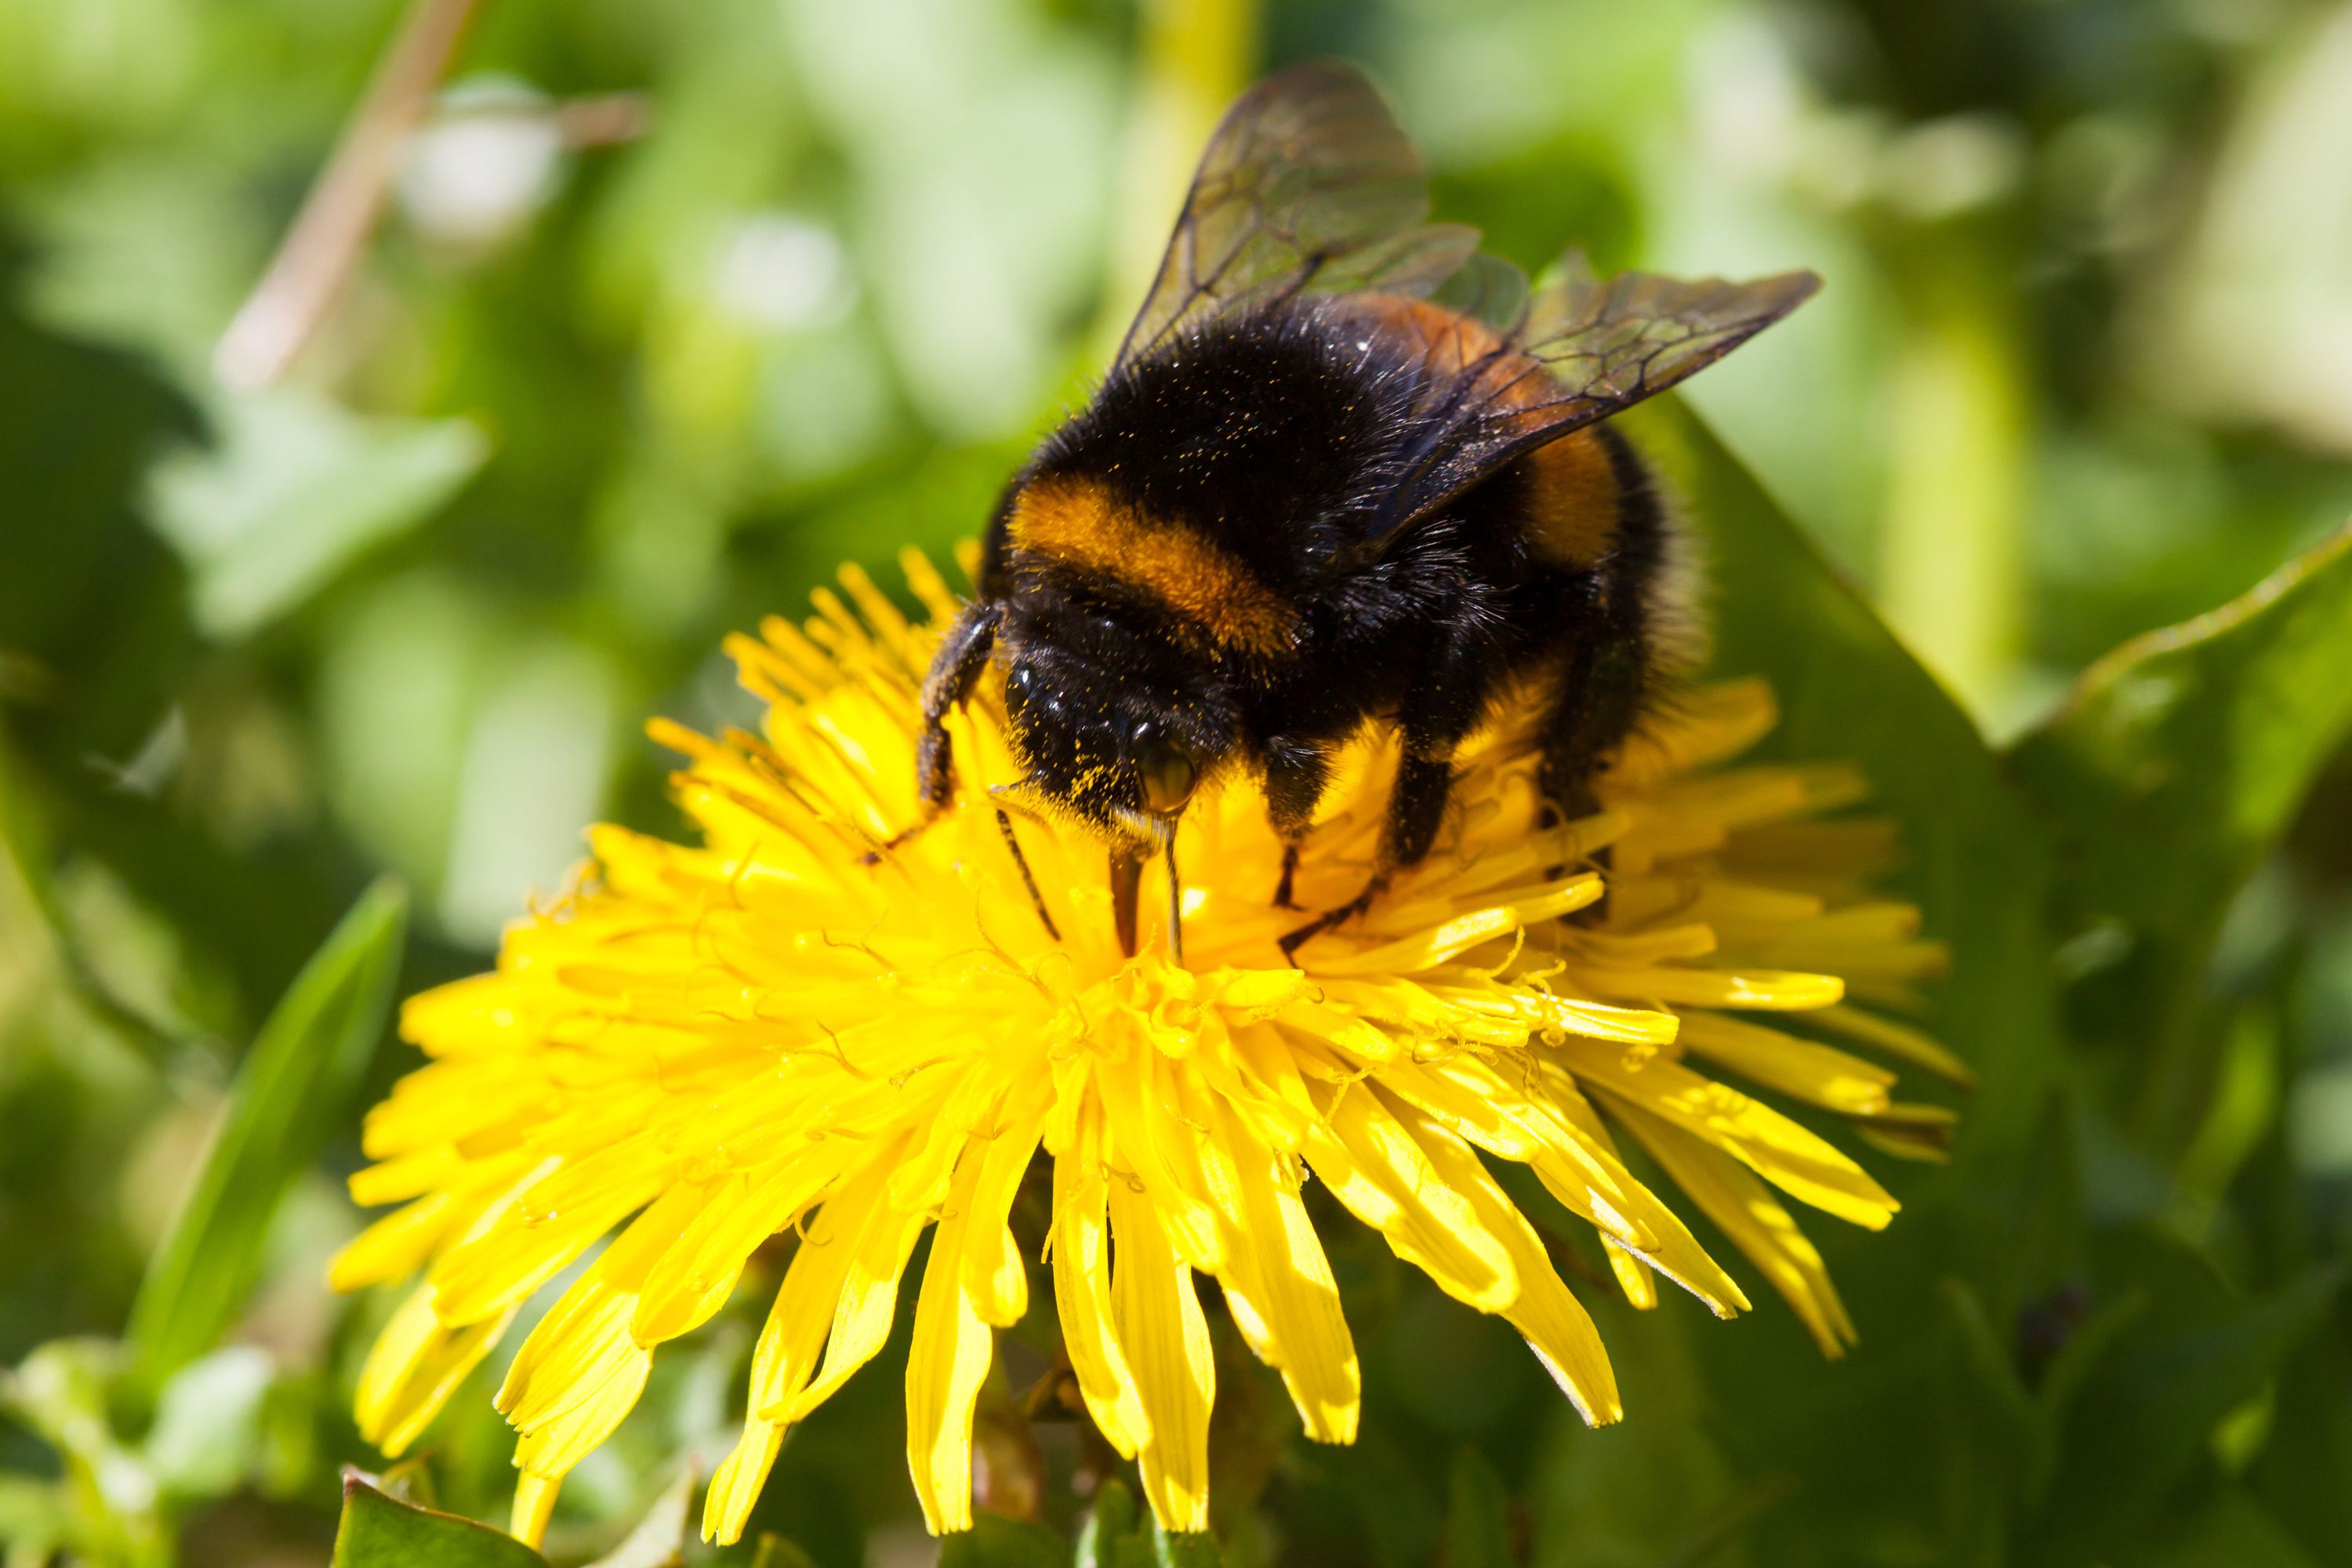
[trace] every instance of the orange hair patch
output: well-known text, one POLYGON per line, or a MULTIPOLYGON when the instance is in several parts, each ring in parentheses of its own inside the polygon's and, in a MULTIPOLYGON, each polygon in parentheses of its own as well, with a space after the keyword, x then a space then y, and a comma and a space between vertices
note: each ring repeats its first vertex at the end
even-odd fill
MULTIPOLYGON (((1613 544, 1619 518, 1619 484, 1606 447, 1591 430, 1580 430, 1534 450, 1524 459, 1532 469, 1528 529, 1531 543, 1552 561, 1589 567, 1613 544)), ((1422 300, 1389 294, 1368 294, 1346 302, 1356 318, 1403 342, 1423 359, 1435 377, 1455 376, 1485 359, 1476 375, 1480 386, 1505 408, 1537 403, 1558 389, 1549 373, 1517 353, 1497 353, 1503 340, 1482 321, 1422 300)))
POLYGON ((1601 438, 1589 429, 1583 428, 1528 454, 1534 479, 1528 492, 1528 536, 1537 548, 1554 560, 1579 566, 1591 566, 1614 542, 1619 518, 1620 487, 1611 456, 1601 438))
POLYGON ((1224 550, 1181 526, 1157 525, 1114 502, 1097 481, 1076 477, 1048 477, 1024 488, 1009 519, 1009 537, 1013 547, 1104 574, 1150 595, 1175 615, 1197 624, 1223 646, 1264 657, 1284 657, 1294 650, 1298 629, 1297 610, 1224 550))

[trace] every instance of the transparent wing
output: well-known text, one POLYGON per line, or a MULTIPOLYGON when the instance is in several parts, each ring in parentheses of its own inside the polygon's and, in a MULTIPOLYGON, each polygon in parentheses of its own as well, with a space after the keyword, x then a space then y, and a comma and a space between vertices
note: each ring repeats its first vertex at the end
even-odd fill
POLYGON ((1519 330, 1528 306, 1529 284, 1526 275, 1516 266, 1502 258, 1482 252, 1469 257, 1463 267, 1429 295, 1430 302, 1467 317, 1499 332, 1508 333, 1519 330))
POLYGON ((1208 321, 1304 292, 1338 293, 1369 289, 1423 295, 1459 270, 1476 249, 1477 231, 1461 226, 1423 224, 1429 207, 1423 167, 1374 87, 1353 67, 1314 61, 1271 76, 1234 104, 1211 139, 1154 282, 1114 362, 1122 366, 1208 321))
POLYGON ((1464 353, 1456 342, 1426 344, 1428 374, 1412 419, 1412 432, 1395 458, 1383 501, 1364 541, 1375 553, 1412 524, 1518 455, 1653 396, 1701 370, 1795 309, 1820 286, 1811 272, 1793 272, 1747 282, 1677 279, 1633 272, 1597 281, 1580 256, 1571 256, 1552 279, 1528 299, 1518 319, 1479 353, 1464 353))

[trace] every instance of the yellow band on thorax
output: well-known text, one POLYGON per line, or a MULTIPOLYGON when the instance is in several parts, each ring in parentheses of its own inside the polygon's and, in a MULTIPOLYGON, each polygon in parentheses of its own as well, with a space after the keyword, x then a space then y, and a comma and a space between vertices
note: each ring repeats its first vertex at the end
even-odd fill
POLYGON ((1226 647, 1268 658, 1287 655, 1295 647, 1298 617, 1296 609, 1223 549, 1181 524, 1150 521, 1115 502, 1097 481, 1077 477, 1048 477, 1027 485, 1017 498, 1009 521, 1009 540, 1014 548, 1104 574, 1130 588, 1142 591, 1226 647))

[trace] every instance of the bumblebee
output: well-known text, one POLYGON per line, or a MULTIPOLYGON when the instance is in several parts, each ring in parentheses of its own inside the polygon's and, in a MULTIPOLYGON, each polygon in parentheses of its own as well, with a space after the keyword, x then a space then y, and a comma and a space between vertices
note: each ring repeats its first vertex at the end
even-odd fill
POLYGON ((1607 417, 1686 378, 1797 307, 1819 284, 1803 271, 1741 283, 1626 274, 1599 282, 1573 253, 1538 286, 1478 249, 1475 229, 1431 222, 1423 168, 1374 88, 1351 67, 1317 62, 1276 74, 1239 100, 1213 134, 1154 283, 1099 387, 1011 479, 986 531, 975 597, 946 633, 924 688, 918 790, 935 814, 956 788, 946 717, 996 665, 1022 780, 1009 788, 1092 828, 1106 841, 1118 938, 1134 953, 1139 870, 1151 854, 1168 856, 1171 941, 1179 940, 1174 829, 1195 791, 1227 772, 1257 777, 1287 851, 1274 901, 1290 906, 1297 857, 1339 750, 1368 722, 1393 724, 1402 743, 1378 865, 1360 896, 1291 931, 1285 952, 1367 907, 1395 872, 1424 858, 1444 817, 1454 751, 1506 690, 1542 690, 1540 789, 1566 815, 1591 809, 1592 778, 1671 673, 1678 542, 1654 479, 1607 417))

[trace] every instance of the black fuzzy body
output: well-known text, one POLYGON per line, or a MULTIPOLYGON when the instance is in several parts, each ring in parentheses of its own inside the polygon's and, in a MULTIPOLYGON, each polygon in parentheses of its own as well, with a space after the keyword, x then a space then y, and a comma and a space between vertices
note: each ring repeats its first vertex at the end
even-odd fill
MULTIPOLYGON (((1614 490, 1610 546, 1589 561, 1562 560, 1533 525, 1545 472, 1531 454, 1509 462, 1381 549, 1367 547, 1375 514, 1416 439, 1427 353, 1354 300, 1307 300, 1220 321, 1114 374, 1084 408, 1048 437, 1009 488, 986 537, 977 600, 942 649, 932 692, 944 711, 992 657, 1014 677, 1013 736, 1034 788, 1115 836, 1139 820, 1125 736, 1172 734, 1210 771, 1240 766, 1264 778, 1276 827, 1294 838, 1310 822, 1334 751, 1370 721, 1398 725, 1405 746, 1383 861, 1410 865, 1425 855, 1444 814, 1453 752, 1502 693, 1535 676, 1551 680, 1543 785, 1566 809, 1589 807, 1591 773, 1637 718, 1654 659, 1654 623, 1671 540, 1648 470, 1622 438, 1599 426, 1614 490), (1072 479, 1097 487, 1135 527, 1192 531, 1295 612, 1291 646, 1276 652, 1230 646, 1117 571, 1021 548, 1013 518, 1029 487, 1072 479)), ((944 800, 944 751, 926 751, 926 789, 944 800)))

